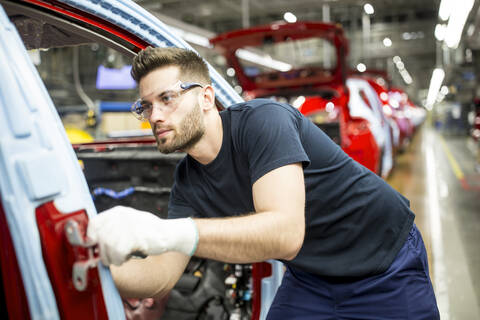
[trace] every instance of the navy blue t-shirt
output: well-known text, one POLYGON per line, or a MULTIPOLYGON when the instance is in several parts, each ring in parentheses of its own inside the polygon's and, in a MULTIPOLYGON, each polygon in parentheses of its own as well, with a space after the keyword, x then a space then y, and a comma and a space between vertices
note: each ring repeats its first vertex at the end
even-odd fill
POLYGON ((188 155, 177 166, 169 206, 169 218, 191 217, 225 217, 254 212, 252 185, 269 171, 291 163, 303 163, 306 191, 306 207, 305 211, 306 231, 303 245, 297 256, 291 261, 283 261, 289 265, 317 275, 333 277, 356 277, 377 274, 386 270, 403 244, 413 223, 414 215, 409 208, 409 202, 379 177, 352 159, 320 129, 293 107, 270 100, 258 99, 234 105, 220 113, 223 127, 223 141, 218 156, 210 163, 204 166, 188 155))

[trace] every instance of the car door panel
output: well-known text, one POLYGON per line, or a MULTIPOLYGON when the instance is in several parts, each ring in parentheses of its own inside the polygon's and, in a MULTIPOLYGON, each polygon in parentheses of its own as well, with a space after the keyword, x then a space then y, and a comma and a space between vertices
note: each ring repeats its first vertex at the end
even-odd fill
MULTIPOLYGON (((18 267, 18 272, 12 267, 6 267, 7 272, 2 281, 6 287, 18 286, 21 277, 27 303, 17 304, 14 314, 29 314, 32 319, 41 319, 79 318, 82 314, 70 312, 75 309, 68 307, 70 316, 59 313, 55 291, 50 280, 52 276, 47 270, 35 213, 38 208, 50 203, 63 212, 70 212, 84 210, 90 215, 95 214, 95 209, 84 178, 72 148, 67 138, 60 120, 45 88, 29 59, 18 33, 2 9, 0 9, 0 68, 2 72, 0 79, 0 114, 0 181, 1 199, 5 219, 18 267)), ((94 308, 95 319, 124 317, 122 303, 107 269, 100 266, 94 269, 101 281, 100 301, 105 301, 106 313, 94 308)), ((2 255, 2 270, 5 274, 4 265, 13 264, 11 255, 7 257, 2 255)), ((88 299, 85 303, 73 302, 81 308, 95 305, 95 301, 88 299)), ((2 249, 8 248, 9 242, 6 236, 2 242, 2 249)))

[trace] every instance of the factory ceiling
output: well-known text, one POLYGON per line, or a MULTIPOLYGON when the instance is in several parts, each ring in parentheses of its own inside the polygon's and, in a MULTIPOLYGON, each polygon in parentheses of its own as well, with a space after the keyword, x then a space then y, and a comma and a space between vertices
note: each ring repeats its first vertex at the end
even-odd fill
MULTIPOLYGON (((480 40, 477 36, 478 25, 478 1, 476 1, 465 25, 463 39, 457 50, 442 49, 442 45, 434 36, 436 26, 440 21, 438 15, 440 0, 371 0, 367 1, 355 0, 277 0, 264 1, 244 0, 205 0, 201 1, 183 0, 136 0, 137 3, 154 13, 170 18, 206 31, 211 35, 234 30, 283 20, 286 12, 292 12, 299 21, 305 20, 314 21, 329 21, 342 24, 350 43, 349 65, 353 69, 361 62, 371 69, 387 70, 395 85, 402 86, 419 99, 424 99, 428 88, 433 69, 440 65, 451 69, 458 65, 464 65, 480 46, 480 40), (407 84, 393 61, 394 56, 399 56, 405 68, 411 76, 412 82, 407 84), (367 2, 374 8, 373 14, 367 15, 365 9, 367 2), (391 46, 384 45, 385 37, 390 40, 391 46)), ((451 71, 452 77, 456 72, 451 71)))

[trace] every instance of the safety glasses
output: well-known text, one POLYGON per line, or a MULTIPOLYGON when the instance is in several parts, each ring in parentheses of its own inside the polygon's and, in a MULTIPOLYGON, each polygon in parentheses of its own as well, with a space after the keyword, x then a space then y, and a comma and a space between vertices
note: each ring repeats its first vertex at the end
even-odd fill
POLYGON ((153 103, 156 102, 155 107, 159 108, 164 114, 170 114, 177 108, 180 101, 180 97, 189 90, 198 87, 203 87, 203 85, 194 82, 190 83, 184 83, 179 81, 167 89, 160 92, 151 94, 149 95, 150 99, 146 100, 147 97, 138 99, 131 107, 131 111, 136 118, 141 121, 147 121, 151 116, 154 105, 153 103))

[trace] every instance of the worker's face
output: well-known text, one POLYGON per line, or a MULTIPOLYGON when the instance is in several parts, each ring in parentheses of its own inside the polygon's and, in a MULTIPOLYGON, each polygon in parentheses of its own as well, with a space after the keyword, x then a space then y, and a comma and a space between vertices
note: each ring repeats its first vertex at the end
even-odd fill
POLYGON ((140 95, 145 103, 151 103, 151 111, 148 115, 148 120, 151 125, 153 133, 156 139, 159 151, 163 153, 170 153, 179 150, 187 151, 197 143, 202 137, 205 131, 205 127, 202 110, 199 101, 203 88, 198 86, 194 86, 186 90, 182 88, 181 84, 179 68, 175 66, 170 66, 157 69, 149 73, 140 80, 139 85, 140 95))

